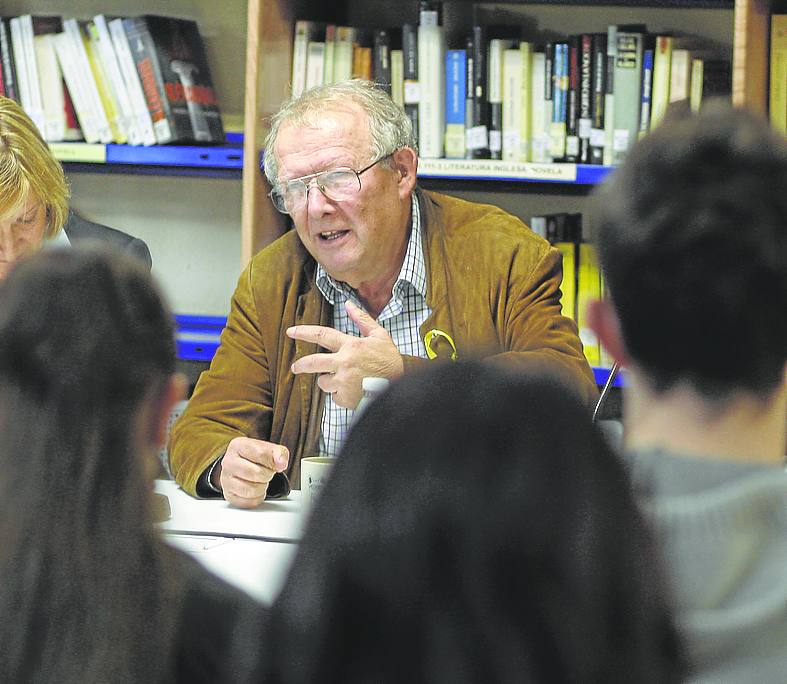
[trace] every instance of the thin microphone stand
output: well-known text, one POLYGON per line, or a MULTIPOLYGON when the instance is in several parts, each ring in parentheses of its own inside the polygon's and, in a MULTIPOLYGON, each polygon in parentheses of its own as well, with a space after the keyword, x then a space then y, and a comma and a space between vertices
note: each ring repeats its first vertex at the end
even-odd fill
POLYGON ((597 422, 598 417, 607 399, 621 365, 617 362, 614 362, 595 406, 592 417, 592 421, 593 423, 597 422))

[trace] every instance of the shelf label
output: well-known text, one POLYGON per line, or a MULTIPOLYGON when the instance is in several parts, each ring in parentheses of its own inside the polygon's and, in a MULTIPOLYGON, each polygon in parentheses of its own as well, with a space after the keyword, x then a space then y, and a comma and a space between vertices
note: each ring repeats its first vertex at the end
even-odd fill
POLYGON ((458 178, 476 178, 527 180, 567 182, 575 182, 577 177, 577 164, 550 164, 523 162, 512 162, 496 160, 424 159, 419 159, 418 166, 419 175, 443 176, 458 178))
POLYGON ((102 144, 74 143, 60 143, 54 142, 48 144, 50 150, 55 157, 62 162, 106 163, 106 146, 102 144))

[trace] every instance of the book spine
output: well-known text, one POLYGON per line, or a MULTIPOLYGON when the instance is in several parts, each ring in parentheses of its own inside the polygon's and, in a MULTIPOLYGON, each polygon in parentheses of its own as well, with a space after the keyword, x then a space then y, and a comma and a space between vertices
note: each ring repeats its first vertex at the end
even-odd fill
POLYGON ((91 67, 88 59, 83 32, 76 19, 68 19, 63 22, 64 33, 70 38, 77 71, 76 78, 80 80, 81 86, 86 99, 84 106, 88 108, 92 115, 96 125, 100 143, 113 143, 113 134, 103 105, 101 101, 91 67))
POLYGON ((769 117, 774 128, 787 135, 787 14, 774 14, 771 18, 770 74, 769 117))
POLYGON ((531 100, 531 132, 530 156, 527 160, 538 163, 546 163, 552 160, 549 154, 549 138, 547 134, 548 120, 546 114, 545 87, 545 78, 546 64, 545 53, 540 51, 532 53, 531 72, 531 89, 532 93, 531 100))
POLYGON ((479 159, 490 158, 489 139, 489 106, 487 89, 488 79, 486 60, 486 33, 484 27, 476 25, 472 29, 466 43, 466 49, 468 53, 468 99, 469 107, 466 113, 466 157, 479 159), (472 62, 472 70, 469 68, 472 62))
POLYGON ((559 42, 554 44, 552 108, 552 114, 550 131, 551 137, 551 156, 554 161, 564 161, 566 154, 566 124, 569 83, 569 48, 567 43, 559 42))
POLYGON ((575 163, 579 161, 580 150, 579 135, 579 98, 580 94, 579 55, 580 49, 578 36, 571 36, 568 45, 568 96, 566 116, 566 150, 565 161, 575 163))
POLYGON ((607 45, 605 86, 604 109, 605 113, 604 120, 604 142, 603 165, 608 166, 612 165, 613 161, 615 102, 614 92, 615 86, 615 68, 617 52, 617 25, 609 25, 607 33, 607 45))
POLYGON ((291 94, 293 98, 300 96, 306 86, 308 51, 308 45, 315 31, 315 26, 314 22, 306 20, 297 20, 294 29, 291 82, 292 86, 291 90, 291 94))
POLYGON ((140 17, 132 17, 123 19, 123 24, 134 63, 139 76, 148 109, 150 113, 156 139, 160 145, 175 141, 175 134, 172 126, 170 105, 163 87, 163 82, 154 45, 144 19, 140 17))
POLYGON ((333 83, 333 73, 335 42, 335 38, 336 24, 330 24, 326 26, 325 37, 324 68, 322 83, 333 83))
POLYGON ((648 129, 654 128, 664 118, 670 98, 671 67, 673 48, 673 37, 665 35, 658 35, 655 39, 654 55, 652 59, 653 65, 651 107, 650 119, 648 129))
POLYGON ((654 50, 650 48, 646 48, 643 53, 642 81, 641 90, 639 137, 644 136, 650 130, 651 122, 652 95, 654 64, 654 50))
POLYGON ((86 27, 86 34, 84 38, 86 52, 99 97, 111 129, 113 142, 120 144, 127 143, 128 137, 121 115, 120 107, 109 82, 109 77, 100 56, 94 24, 88 23, 86 27))
POLYGON ((420 156, 424 158, 439 158, 443 156, 445 118, 444 114, 445 90, 445 48, 443 27, 439 25, 438 12, 428 9, 420 12, 420 23, 418 29, 418 69, 420 88, 419 121, 419 146, 420 156))
POLYGON ((464 158, 465 150, 465 111, 466 89, 466 55, 465 50, 446 50, 446 92, 445 115, 446 119, 445 134, 445 158, 464 158))
POLYGON ((333 77, 333 82, 338 82, 346 80, 352 77, 353 57, 353 46, 357 38, 357 31, 354 27, 346 26, 337 26, 335 31, 333 77))
POLYGON ((127 133, 129 143, 133 145, 140 145, 143 141, 134 115, 128 90, 122 76, 106 19, 103 15, 96 15, 91 25, 91 30, 108 83, 110 89, 118 108, 119 123, 118 127, 127 133))
POLYGON ((672 56, 670 87, 669 98, 670 103, 688 100, 690 96, 692 55, 688 49, 673 49, 672 56))
POLYGON ((580 338, 583 344, 585 356, 591 365, 599 365, 601 358, 601 350, 598 340, 589 325, 586 316, 586 304, 591 301, 599 299, 601 294, 601 275, 595 250, 592 244, 582 242, 579 249, 578 288, 576 305, 577 321, 580 338))
POLYGON ((36 50, 35 45, 35 35, 32 15, 21 15, 20 21, 27 74, 29 81, 29 93, 30 99, 28 113, 46 139, 46 126, 36 50))
POLYGON ((691 84, 690 101, 690 109, 695 112, 699 110, 702 98, 702 89, 704 77, 704 60, 698 58, 692 60, 691 84))
POLYGON ((31 15, 22 15, 11 20, 11 28, 14 58, 18 68, 18 75, 20 87, 20 104, 39 130, 42 136, 46 135, 43 110, 35 56, 31 15))
POLYGON ((2 59, 3 81, 6 96, 19 102, 19 96, 15 64, 14 63, 9 24, 6 18, 0 17, 0 56, 2 59))
POLYGON ((544 89, 544 113, 545 125, 543 133, 543 139, 545 147, 545 160, 549 162, 553 161, 552 150, 552 122, 554 107, 555 57, 555 43, 551 42, 547 42, 545 46, 544 89))
POLYGON ((306 71, 305 87, 301 90, 305 90, 322 84, 324 76, 325 48, 325 41, 309 41, 307 48, 306 71))
POLYGON ((511 41, 496 38, 489 40, 488 49, 488 96, 489 118, 489 141, 490 159, 502 159, 503 111, 503 52, 511 45, 511 41))
POLYGON ((532 157, 532 141, 534 136, 532 111, 533 107, 533 47, 531 42, 521 41, 519 47, 521 55, 521 63, 520 118, 519 152, 518 159, 523 162, 530 161, 532 157))
POLYGON ((503 56, 503 122, 502 159, 508 161, 520 161, 521 140, 520 142, 522 109, 522 51, 518 49, 505 49, 503 56))
POLYGON ((391 51, 391 38, 388 29, 375 29, 374 34, 373 57, 373 80, 390 95, 392 94, 391 51))
POLYGON ((614 108, 613 163, 618 164, 622 162, 628 150, 638 138, 640 123, 640 112, 643 54, 643 37, 642 33, 618 31, 616 39, 617 49, 614 78, 615 97, 614 108))
MULTIPOLYGON (((160 81, 169 106, 170 123, 175 140, 195 140, 199 142, 223 142, 225 138, 215 90, 213 86, 203 42, 196 21, 149 15, 143 18, 147 25, 152 50, 156 57, 156 76, 160 81)), ((323 74, 320 67, 319 78, 323 74)))
POLYGON ((355 45, 353 51, 353 78, 357 78, 370 81, 373 81, 372 49, 371 47, 360 45, 355 45))
POLYGON ((591 163, 590 144, 591 131, 593 124, 592 114, 593 96, 593 78, 592 63, 593 57, 592 34, 581 34, 580 39, 579 72, 579 110, 578 131, 580 152, 579 161, 586 164, 591 163))
POLYGON ((124 83, 127 89, 136 126, 139 131, 142 145, 150 146, 156 144, 156 138, 150 113, 148 109, 141 83, 130 49, 122 18, 117 18, 107 22, 124 83))
POLYGON ((10 30, 13 59, 17 69, 17 79, 19 94, 19 103, 26 111, 30 104, 30 99, 29 80, 23 41, 22 29, 19 17, 10 18, 10 30))
POLYGON ((83 80, 79 78, 80 69, 74 51, 73 42, 70 36, 65 33, 54 35, 54 47, 67 88, 70 93, 76 116, 84 138, 87 143, 100 143, 98 124, 83 80))
POLYGON ((592 89, 592 125, 590 135, 590 163, 596 165, 604 164, 605 128, 605 115, 607 56, 607 35, 602 33, 595 33, 592 39, 592 72, 593 76, 592 89))
POLYGON ((419 130, 419 117, 420 87, 418 77, 418 34, 417 27, 412 24, 404 24, 402 28, 403 62, 403 94, 404 110, 411 122, 415 139, 420 141, 419 130))
POLYGON ((46 93, 46 97, 42 101, 45 130, 44 138, 48 142, 56 142, 63 141, 66 135, 66 122, 65 99, 62 74, 59 68, 53 42, 53 34, 45 34, 34 37, 34 44, 39 81, 42 93, 46 93))
POLYGON ((399 106, 404 108, 404 80, 403 76, 404 68, 404 64, 403 49, 391 49, 391 96, 394 102, 399 106))

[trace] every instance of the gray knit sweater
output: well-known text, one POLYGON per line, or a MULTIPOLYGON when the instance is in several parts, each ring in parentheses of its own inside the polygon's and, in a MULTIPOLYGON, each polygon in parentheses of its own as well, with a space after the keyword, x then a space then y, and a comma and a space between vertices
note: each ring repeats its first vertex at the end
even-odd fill
POLYGON ((660 451, 641 451, 627 454, 637 494, 658 535, 674 594, 679 629, 685 637, 693 670, 692 682, 787 683, 787 473, 780 468, 708 458, 687 457, 660 451))

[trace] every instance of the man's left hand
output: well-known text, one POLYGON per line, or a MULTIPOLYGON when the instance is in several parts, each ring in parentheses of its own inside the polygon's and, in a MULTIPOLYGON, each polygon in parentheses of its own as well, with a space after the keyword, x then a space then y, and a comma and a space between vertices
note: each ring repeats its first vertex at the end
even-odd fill
POLYGON ((340 332, 330 327, 310 325, 293 326, 287 329, 286 334, 294 339, 317 344, 331 352, 307 355, 297 360, 292 366, 292 373, 319 373, 317 383, 322 390, 332 394, 335 403, 346 408, 355 409, 362 395, 361 383, 364 377, 383 377, 395 380, 404 373, 403 360, 389 333, 364 311, 348 301, 345 305, 346 311, 361 333, 360 338, 340 332))

